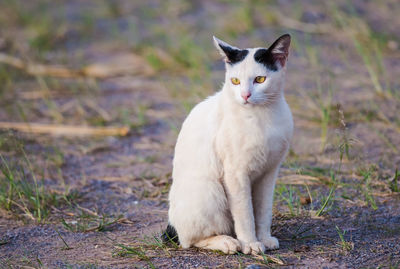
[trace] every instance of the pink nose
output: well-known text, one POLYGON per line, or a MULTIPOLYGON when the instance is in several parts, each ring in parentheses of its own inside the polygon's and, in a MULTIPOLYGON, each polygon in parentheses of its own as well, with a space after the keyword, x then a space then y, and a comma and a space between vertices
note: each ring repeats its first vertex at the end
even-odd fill
POLYGON ((244 100, 247 101, 249 97, 250 98, 251 97, 251 93, 249 92, 242 92, 241 95, 244 100))

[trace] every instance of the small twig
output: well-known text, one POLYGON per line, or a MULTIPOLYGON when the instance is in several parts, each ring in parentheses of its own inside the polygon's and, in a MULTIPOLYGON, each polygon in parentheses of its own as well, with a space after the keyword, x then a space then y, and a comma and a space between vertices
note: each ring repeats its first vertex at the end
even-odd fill
POLYGON ((89 214, 93 216, 99 217, 99 215, 95 212, 86 208, 83 207, 79 205, 76 205, 77 207, 78 208, 83 211, 84 211, 89 214))
POLYGON ((92 109, 96 112, 106 121, 110 121, 111 119, 111 117, 108 112, 103 109, 99 106, 93 101, 94 100, 89 99, 84 100, 84 101, 87 106, 92 109))
POLYGON ((98 127, 80 126, 58 125, 45 124, 33 123, 11 122, 0 122, 0 129, 14 129, 22 132, 42 134, 48 134, 58 136, 126 136, 129 131, 129 127, 125 126, 121 127, 98 127))
POLYGON ((10 200, 8 201, 15 205, 22 210, 25 214, 27 216, 34 221, 35 221, 35 217, 30 213, 26 206, 25 207, 21 205, 14 201, 10 200))
POLYGON ((4 53, 0 53, 0 63, 6 64, 22 70, 33 76, 49 76, 63 78, 91 77, 96 78, 105 78, 129 74, 134 75, 152 75, 154 72, 152 68, 139 56, 131 54, 127 55, 123 55, 117 58, 118 62, 105 63, 96 63, 90 64, 80 69, 70 69, 66 67, 54 65, 45 65, 36 63, 26 62, 21 59, 4 53), (119 62, 126 60, 122 64, 118 64, 119 62))
POLYGON ((0 53, 0 63, 8 64, 16 68, 21 69, 32 75, 39 76, 45 75, 65 78, 69 78, 73 77, 82 76, 82 72, 74 70, 69 69, 64 67, 54 66, 48 66, 40 64, 31 63, 27 63, 20 59, 19 58, 2 53, 0 53))
POLYGON ((58 229, 55 228, 55 230, 62 241, 64 243, 66 251, 67 250, 72 249, 66 242, 61 235, 58 230, 58 229))
POLYGON ((284 265, 284 263, 281 259, 268 255, 264 254, 260 255, 256 254, 257 255, 251 255, 257 260, 266 262, 264 261, 270 261, 277 264, 282 265, 284 265))
POLYGON ((292 175, 282 176, 280 179, 280 183, 294 185, 320 185, 324 183, 322 179, 320 178, 308 175, 304 175, 296 174, 297 175, 292 175))

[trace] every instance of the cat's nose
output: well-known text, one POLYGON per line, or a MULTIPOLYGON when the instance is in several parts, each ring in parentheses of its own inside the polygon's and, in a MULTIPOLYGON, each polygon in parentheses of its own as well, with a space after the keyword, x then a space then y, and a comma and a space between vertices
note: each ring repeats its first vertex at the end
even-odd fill
POLYGON ((241 94, 242 98, 246 101, 251 97, 251 95, 250 91, 246 92, 242 92, 241 94))

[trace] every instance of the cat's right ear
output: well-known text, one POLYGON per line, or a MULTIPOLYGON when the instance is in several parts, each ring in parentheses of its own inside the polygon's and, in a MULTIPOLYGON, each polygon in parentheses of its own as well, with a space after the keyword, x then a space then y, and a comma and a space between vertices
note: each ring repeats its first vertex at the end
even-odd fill
POLYGON ((225 42, 213 36, 214 44, 220 53, 224 58, 225 62, 229 64, 234 64, 241 61, 247 56, 248 52, 248 50, 242 50, 236 47, 232 46, 225 42))

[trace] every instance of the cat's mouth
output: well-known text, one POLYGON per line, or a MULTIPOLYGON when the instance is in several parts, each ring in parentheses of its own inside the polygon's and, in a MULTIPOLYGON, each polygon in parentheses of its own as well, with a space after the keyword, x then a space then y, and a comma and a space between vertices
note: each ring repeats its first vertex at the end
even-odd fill
POLYGON ((251 102, 251 100, 243 100, 242 103, 244 105, 249 106, 253 104, 255 103, 251 102))
POLYGON ((251 100, 249 98, 248 100, 244 100, 243 99, 242 104, 248 106, 256 104, 251 100))
POLYGON ((240 104, 244 106, 251 106, 258 105, 259 103, 257 99, 258 98, 251 99, 253 98, 249 98, 246 100, 242 98, 240 100, 240 104))

